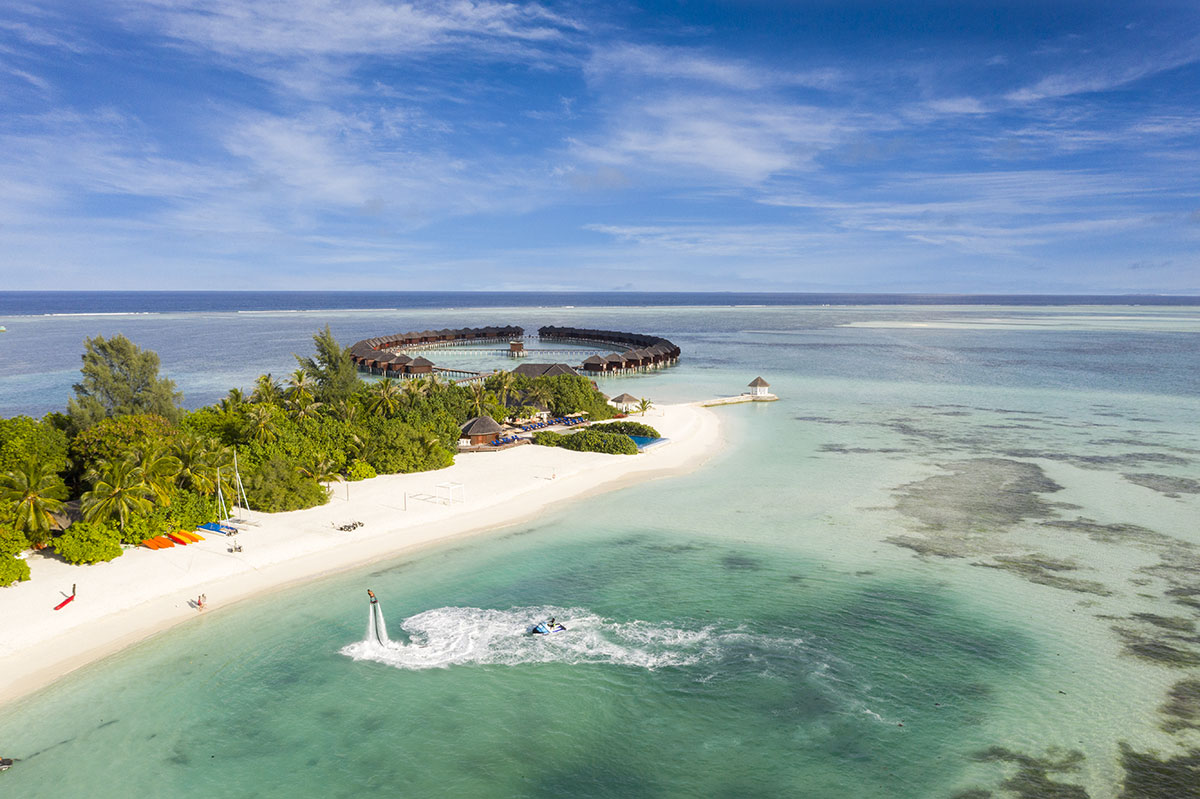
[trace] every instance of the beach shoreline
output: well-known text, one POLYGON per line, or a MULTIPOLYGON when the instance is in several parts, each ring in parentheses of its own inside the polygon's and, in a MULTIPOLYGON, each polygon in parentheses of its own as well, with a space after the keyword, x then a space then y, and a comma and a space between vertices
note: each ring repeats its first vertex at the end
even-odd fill
POLYGON ((70 673, 197 617, 272 592, 461 538, 484 534, 531 520, 563 504, 646 481, 693 472, 725 445, 718 415, 693 403, 656 407, 646 418, 667 440, 634 456, 573 452, 556 448, 525 446, 503 451, 459 454, 454 465, 439 471, 384 476, 348 485, 338 484, 328 505, 287 513, 251 515, 256 523, 232 539, 210 534, 203 542, 164 551, 137 548, 108 563, 74 567, 48 554, 30 556, 32 579, 0 590, 0 707, 37 692, 70 673), (79 598, 61 611, 52 610, 74 583, 79 587, 79 598), (460 483, 464 501, 445 502, 444 483, 460 483), (335 528, 352 520, 364 525, 348 533, 335 528), (199 612, 193 603, 200 594, 207 594, 206 610, 199 612), (235 541, 243 546, 243 552, 227 551, 235 541))

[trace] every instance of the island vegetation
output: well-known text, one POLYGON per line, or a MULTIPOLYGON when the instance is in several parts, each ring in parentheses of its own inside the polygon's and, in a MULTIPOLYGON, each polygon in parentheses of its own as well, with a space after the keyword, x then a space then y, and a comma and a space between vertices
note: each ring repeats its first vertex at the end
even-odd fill
MULTIPOLYGON (((283 380, 267 373, 257 378, 249 392, 235 388, 215 405, 185 411, 173 381, 159 375, 159 357, 121 336, 86 339, 80 380, 64 412, 51 413, 39 420, 24 416, 0 420, 0 586, 29 578, 29 566, 16 556, 31 547, 51 546, 68 563, 96 563, 120 556, 123 547, 172 530, 189 530, 218 518, 218 495, 228 500, 238 495, 234 461, 250 508, 270 512, 304 509, 327 502, 331 482, 443 468, 452 464, 461 425, 474 415, 517 420, 545 410, 557 415, 584 413, 596 421, 610 418, 614 411, 587 378, 571 375, 533 378, 504 371, 464 387, 437 378, 362 380, 350 355, 326 328, 313 336, 314 354, 297 358, 298 368, 283 380)), ((625 434, 583 432, 562 438, 567 449, 602 441, 597 451, 624 451, 633 443, 625 434)))

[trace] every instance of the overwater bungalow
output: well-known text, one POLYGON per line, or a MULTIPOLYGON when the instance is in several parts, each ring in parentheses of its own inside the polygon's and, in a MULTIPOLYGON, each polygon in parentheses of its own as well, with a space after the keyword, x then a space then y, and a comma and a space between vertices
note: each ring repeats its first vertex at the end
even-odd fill
POLYGON ((524 363, 513 370, 513 374, 524 375, 530 377, 548 377, 565 374, 570 375, 578 375, 578 372, 568 365, 561 363, 548 364, 544 363, 524 363))

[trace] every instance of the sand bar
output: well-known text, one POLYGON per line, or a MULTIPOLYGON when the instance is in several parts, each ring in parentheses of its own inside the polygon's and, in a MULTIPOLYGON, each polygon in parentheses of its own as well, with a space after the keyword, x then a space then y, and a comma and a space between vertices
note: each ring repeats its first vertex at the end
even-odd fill
POLYGON ((337 486, 329 505, 281 514, 251 514, 256 523, 231 539, 211 534, 203 542, 167 550, 132 549, 113 562, 75 567, 42 553, 29 555, 32 580, 0 589, 0 705, 36 691, 67 673, 200 614, 192 603, 201 592, 207 595, 205 614, 268 591, 387 558, 422 546, 531 519, 566 501, 650 479, 692 471, 719 450, 723 443, 719 419, 712 411, 691 404, 655 407, 644 419, 668 439, 635 456, 582 453, 528 445, 503 451, 459 454, 453 467, 433 472, 386 476, 355 483, 337 486), (464 501, 445 502, 447 491, 436 486, 446 482, 461 483, 464 501), (79 597, 61 611, 53 611, 75 584, 79 597), (352 520, 364 525, 349 533, 335 528, 352 520), (243 546, 240 554, 227 551, 234 540, 243 546))

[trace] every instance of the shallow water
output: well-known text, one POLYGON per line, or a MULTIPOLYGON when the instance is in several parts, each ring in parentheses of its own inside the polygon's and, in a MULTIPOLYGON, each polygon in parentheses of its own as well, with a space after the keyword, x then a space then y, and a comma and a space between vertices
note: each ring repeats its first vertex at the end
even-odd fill
MULTIPOLYGON (((1040 325, 1027 324, 1031 309, 623 309, 519 309, 462 323, 581 324, 660 333, 684 347, 684 363, 654 376, 611 379, 601 385, 665 401, 733 393, 762 373, 782 401, 720 409, 731 445, 701 471, 575 503, 540 521, 346 574, 206 616, 76 675, 6 710, 0 721, 0 745, 22 761, 2 778, 15 795, 328 796, 847 796, 863 797, 1044 796, 1059 782, 1096 796, 1190 796, 1195 770, 1183 759, 1152 770, 1120 749, 1180 758, 1200 745, 1178 685, 1200 678, 1200 540, 1196 465, 1200 458, 1200 312, 1195 309, 1035 309, 1040 325), (366 587, 381 595, 393 647, 366 644, 366 587), (569 632, 543 638, 523 635, 525 624, 554 614, 569 632)), ((220 361, 228 376, 252 375, 304 348, 316 318, 228 322, 191 315, 141 328, 140 344, 159 346, 153 331, 188 325, 233 352, 220 361), (250 335, 267 345, 237 350, 250 335)), ((366 313, 336 322, 363 333, 459 324, 457 315, 366 313)), ((163 361, 190 396, 207 390, 181 363, 214 362, 182 349, 163 361)), ((82 331, 49 326, 46 340, 65 342, 82 331)), ((0 397, 14 407, 24 400, 0 378, 0 397)))

